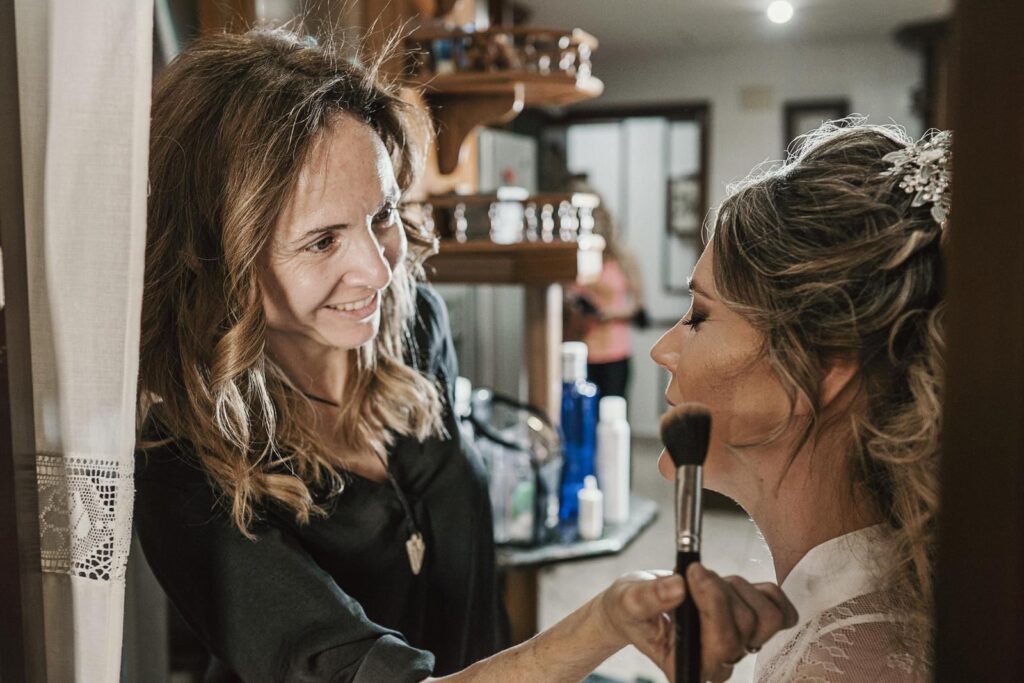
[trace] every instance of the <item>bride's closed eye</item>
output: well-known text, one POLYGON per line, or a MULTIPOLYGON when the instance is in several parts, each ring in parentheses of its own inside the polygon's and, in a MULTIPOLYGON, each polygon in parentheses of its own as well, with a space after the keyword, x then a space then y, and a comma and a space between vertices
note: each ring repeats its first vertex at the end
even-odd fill
POLYGON ((703 322, 707 321, 708 317, 706 313, 694 310, 690 313, 689 317, 682 320, 682 323, 695 331, 697 331, 700 326, 703 322))

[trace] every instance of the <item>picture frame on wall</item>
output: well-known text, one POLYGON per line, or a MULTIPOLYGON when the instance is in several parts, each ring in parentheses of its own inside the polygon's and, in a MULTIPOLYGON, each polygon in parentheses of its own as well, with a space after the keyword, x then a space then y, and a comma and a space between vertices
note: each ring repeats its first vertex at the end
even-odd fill
POLYGON ((702 231, 705 213, 704 180, 700 174, 671 176, 667 179, 665 200, 666 206, 665 226, 662 247, 662 290, 668 295, 689 296, 688 275, 692 270, 693 262, 700 252, 703 245, 702 231))
POLYGON ((849 99, 840 97, 834 99, 789 101, 784 104, 784 130, 783 149, 784 157, 788 152, 791 144, 799 136, 805 134, 817 128, 825 121, 840 119, 847 116, 851 113, 849 99))
POLYGON ((669 178, 667 195, 668 199, 668 214, 666 222, 669 234, 682 237, 693 237, 700 231, 702 208, 701 185, 701 178, 694 176, 669 178))

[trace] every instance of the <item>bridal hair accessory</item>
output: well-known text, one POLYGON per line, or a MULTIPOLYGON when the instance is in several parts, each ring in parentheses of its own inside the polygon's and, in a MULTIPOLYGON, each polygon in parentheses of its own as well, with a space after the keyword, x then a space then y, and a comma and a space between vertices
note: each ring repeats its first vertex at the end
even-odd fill
POLYGON ((940 228, 944 228, 949 214, 951 201, 950 190, 952 170, 951 157, 952 132, 948 131, 935 131, 926 135, 916 142, 902 149, 885 155, 882 160, 892 163, 893 167, 884 174, 902 177, 898 186, 907 193, 914 195, 911 205, 916 208, 930 202, 932 216, 940 228))

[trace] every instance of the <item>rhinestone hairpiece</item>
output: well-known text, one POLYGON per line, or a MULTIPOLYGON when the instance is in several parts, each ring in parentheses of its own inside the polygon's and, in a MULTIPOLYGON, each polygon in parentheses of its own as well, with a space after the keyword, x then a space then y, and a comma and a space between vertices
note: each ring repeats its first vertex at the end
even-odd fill
POLYGON ((949 213, 951 201, 950 192, 952 171, 951 156, 952 133, 948 131, 937 131, 902 149, 885 155, 882 159, 894 165, 885 175, 902 177, 898 186, 907 193, 914 195, 911 205, 916 208, 930 202, 932 217, 941 228, 945 227, 949 213))

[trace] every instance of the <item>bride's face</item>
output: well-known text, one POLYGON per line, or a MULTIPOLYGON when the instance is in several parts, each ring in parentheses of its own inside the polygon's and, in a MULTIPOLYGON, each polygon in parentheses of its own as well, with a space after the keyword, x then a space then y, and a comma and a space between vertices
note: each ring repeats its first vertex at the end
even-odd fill
MULTIPOLYGON (((763 336, 741 317, 722 303, 715 288, 713 273, 714 251, 710 244, 697 263, 691 279, 692 304, 686 315, 657 342, 651 352, 652 359, 672 376, 665 396, 671 405, 695 401, 708 405, 712 415, 712 431, 708 457, 704 468, 705 486, 738 499, 742 498, 742 492, 763 469, 759 448, 732 450, 729 445, 756 443, 762 440, 787 419, 789 404, 783 387, 762 353, 763 336)), ((659 470, 668 478, 674 477, 674 467, 664 451, 659 460, 659 470)))

